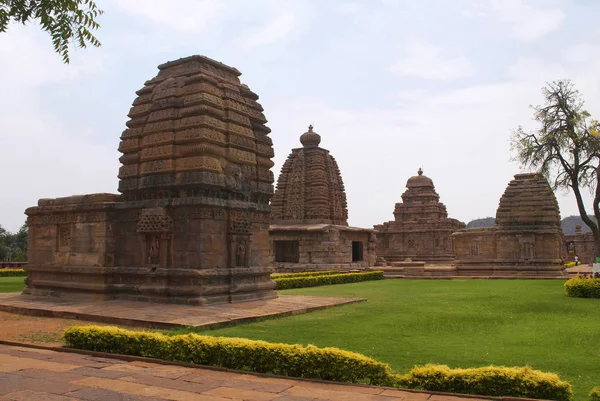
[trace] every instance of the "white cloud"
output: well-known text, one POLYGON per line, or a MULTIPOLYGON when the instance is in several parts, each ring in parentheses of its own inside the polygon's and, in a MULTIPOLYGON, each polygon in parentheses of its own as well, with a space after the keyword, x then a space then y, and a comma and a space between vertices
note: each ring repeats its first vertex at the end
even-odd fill
MULTIPOLYGON (((12 54, 0 63, 0 86, 6 90, 9 96, 0 97, 0 145, 3 170, 2 179, 3 194, 0 206, 2 213, 1 224, 10 231, 16 231, 23 223, 26 217, 23 213, 26 207, 36 206, 38 198, 68 196, 74 192, 116 191, 116 156, 117 134, 113 144, 114 148, 98 145, 94 137, 100 127, 78 126, 71 121, 60 119, 44 106, 42 93, 55 85, 77 85, 78 80, 95 76, 104 70, 106 60, 97 49, 86 49, 84 58, 83 51, 71 53, 71 64, 64 65, 60 56, 54 53, 50 42, 45 34, 29 26, 12 26, 0 42, 0 54, 12 54), (107 180, 107 176, 112 176, 112 183, 107 180)), ((69 107, 68 102, 62 107, 69 107)))
POLYGON ((524 0, 489 0, 491 6, 492 14, 509 27, 511 36, 518 39, 526 41, 533 41, 541 38, 559 28, 565 18, 565 14, 561 9, 542 4, 536 7, 532 5, 524 0))
POLYGON ((17 24, 12 24, 6 33, 2 34, 4 39, 10 39, 0 41, 0 54, 10 55, 0 65, 0 70, 2 74, 0 78, 5 88, 17 87, 21 89, 34 87, 44 84, 75 80, 86 75, 103 71, 106 66, 107 56, 95 48, 77 49, 70 48, 70 64, 66 65, 62 62, 62 57, 54 52, 49 35, 37 31, 35 26, 27 27, 17 24), (22 79, 14 79, 18 76, 22 79), (84 57, 82 52, 86 52, 84 57))
POLYGON ((190 33, 201 33, 211 23, 215 21, 228 4, 229 0, 179 0, 175 1, 169 0, 113 0, 120 8, 129 13, 138 16, 167 27, 172 30, 190 33))
POLYGON ((390 71, 398 75, 413 76, 427 79, 438 80, 451 80, 471 76, 477 71, 468 58, 461 56, 448 56, 444 55, 442 49, 438 47, 420 42, 415 42, 408 45, 406 49, 406 56, 388 68, 390 71))
POLYGON ((245 45, 248 47, 253 47, 270 44, 283 38, 289 34, 295 28, 296 22, 295 15, 291 12, 286 11, 277 16, 273 21, 266 24, 253 33, 248 36, 245 41, 245 45))

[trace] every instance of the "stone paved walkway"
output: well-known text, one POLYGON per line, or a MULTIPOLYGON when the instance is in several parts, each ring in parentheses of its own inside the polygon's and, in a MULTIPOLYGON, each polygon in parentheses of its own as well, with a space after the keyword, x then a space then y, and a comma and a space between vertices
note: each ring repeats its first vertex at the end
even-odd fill
POLYGON ((307 401, 312 400, 355 401, 477 401, 477 398, 466 398, 364 386, 356 386, 253 375, 223 371, 135 361, 131 362, 113 358, 105 358, 73 353, 5 345, 0 345, 0 401, 69 401, 78 400, 101 401, 151 401, 166 400, 189 401, 228 401, 237 400, 260 401, 307 401))
POLYGON ((183 326, 196 327, 212 327, 270 317, 279 317, 330 308, 335 306, 367 301, 363 298, 352 298, 288 295, 281 295, 276 299, 209 306, 192 306, 115 300, 99 302, 52 300, 42 297, 36 297, 12 293, 0 294, 0 311, 29 315, 80 319, 95 322, 126 325, 141 325, 148 327, 169 329, 183 326))

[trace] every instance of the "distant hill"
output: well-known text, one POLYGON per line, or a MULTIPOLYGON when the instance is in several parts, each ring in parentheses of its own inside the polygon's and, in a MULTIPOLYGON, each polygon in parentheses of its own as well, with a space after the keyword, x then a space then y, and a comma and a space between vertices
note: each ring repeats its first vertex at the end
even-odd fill
MULTIPOLYGON (((563 233, 567 235, 575 233, 575 226, 580 225, 582 229, 582 232, 587 232, 591 231, 587 225, 583 222, 580 216, 567 216, 562 221, 562 227, 563 233)), ((476 228, 489 227, 493 226, 494 222, 494 217, 488 217, 486 218, 481 218, 473 220, 468 223, 466 227, 469 228, 476 228)), ((593 221, 596 221, 594 217, 590 216, 593 221)))
MULTIPOLYGON (((582 232, 589 232, 591 231, 587 225, 583 221, 580 216, 573 216, 575 215, 566 217, 562 221, 562 227, 563 233, 567 235, 574 234, 576 225, 580 225, 582 232)), ((593 216, 588 216, 595 222, 596 220, 593 216)))
POLYGON ((467 222, 466 228, 477 228, 490 227, 494 225, 495 218, 493 217, 487 217, 485 218, 481 218, 473 220, 468 223, 467 222))

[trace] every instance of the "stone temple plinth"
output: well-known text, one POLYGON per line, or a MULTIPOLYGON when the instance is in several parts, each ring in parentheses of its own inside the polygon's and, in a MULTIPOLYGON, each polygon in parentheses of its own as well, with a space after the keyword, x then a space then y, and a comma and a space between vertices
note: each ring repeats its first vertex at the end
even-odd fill
POLYGON ((509 184, 500 200, 494 227, 461 230, 453 234, 456 258, 454 264, 458 275, 473 276, 520 276, 543 277, 566 275, 563 264, 563 238, 559 208, 554 194, 546 179, 538 174, 517 174, 509 184))
POLYGON ((300 138, 303 148, 294 148, 282 168, 271 205, 272 215, 270 230, 272 260, 277 271, 284 272, 338 269, 346 270, 367 268, 375 264, 376 238, 373 230, 353 227, 349 227, 347 222, 348 214, 345 190, 337 163, 327 150, 319 147, 321 137, 311 127, 300 138))
POLYGON ((272 158, 274 153, 262 107, 257 103, 258 96, 240 82, 238 70, 202 56, 192 56, 160 65, 158 75, 149 81, 137 92, 120 145, 119 194, 95 194, 54 199, 41 199, 36 207, 27 209, 29 232, 27 294, 89 299, 123 299, 191 304, 222 303, 275 298, 274 284, 270 279, 271 267, 269 257, 269 202, 273 194, 272 158))
POLYGON ((450 264, 454 258, 452 239, 452 233, 465 228, 465 224, 455 219, 449 218, 445 205, 440 202, 432 180, 419 169, 418 174, 409 178, 406 184, 407 189, 402 195, 402 202, 395 205, 394 214, 395 220, 374 226, 377 233, 378 246, 377 251, 377 256, 382 257, 388 262, 400 262, 406 259, 425 262, 429 264, 450 264))

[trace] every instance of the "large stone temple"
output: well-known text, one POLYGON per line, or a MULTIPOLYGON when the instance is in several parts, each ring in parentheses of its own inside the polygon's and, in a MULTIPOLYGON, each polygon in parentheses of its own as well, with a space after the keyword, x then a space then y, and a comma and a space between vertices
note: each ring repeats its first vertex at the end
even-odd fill
POLYGON ((278 272, 338 269, 363 269, 375 264, 376 239, 373 230, 347 226, 348 213, 345 190, 337 163, 327 150, 320 147, 321 137, 310 127, 299 139, 303 147, 294 149, 284 164, 277 182, 277 187, 271 204, 272 210, 270 232, 273 264, 278 272))
POLYGON ((563 263, 564 249, 559 208, 556 198, 546 179, 537 173, 515 174, 514 179, 508 185, 499 203, 494 226, 486 228, 477 228, 461 230, 453 234, 455 247, 455 262, 456 274, 460 276, 508 276, 531 277, 562 276, 566 274, 563 263))
POLYGON ((270 276, 272 270, 269 258, 269 202, 273 194, 272 144, 262 107, 257 103, 258 96, 239 80, 240 71, 202 56, 192 56, 160 65, 158 75, 149 81, 137 92, 120 145, 119 194, 96 194, 39 200, 37 207, 27 209, 29 232, 27 294, 83 299, 121 299, 194 304, 236 302, 277 297, 270 276))
POLYGON ((394 211, 395 220, 375 226, 378 244, 377 256, 383 258, 388 262, 399 262, 408 259, 425 262, 429 264, 450 264, 454 258, 452 239, 452 233, 466 227, 464 223, 449 217, 445 205, 439 201, 439 197, 431 179, 423 174, 420 168, 417 175, 409 178, 406 184, 407 190, 401 195, 402 202, 396 203, 394 211))

